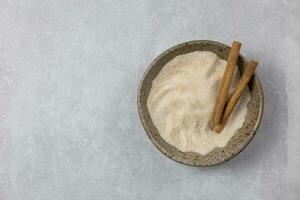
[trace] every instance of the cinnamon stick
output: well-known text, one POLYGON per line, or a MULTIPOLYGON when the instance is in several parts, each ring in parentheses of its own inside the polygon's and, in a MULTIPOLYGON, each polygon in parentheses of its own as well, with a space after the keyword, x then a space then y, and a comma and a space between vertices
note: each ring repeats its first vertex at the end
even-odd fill
POLYGON ((225 110, 223 114, 222 119, 220 124, 214 125, 213 130, 219 133, 220 132, 221 132, 228 119, 239 99, 242 93, 246 87, 251 78, 255 72, 256 66, 257 66, 257 62, 253 60, 251 60, 248 64, 242 76, 242 77, 234 90, 231 97, 226 106, 225 110))
POLYGON ((216 102, 213 113, 212 120, 212 125, 214 126, 218 124, 220 124, 222 115, 226 101, 226 97, 227 95, 232 81, 235 68, 239 54, 241 43, 236 41, 233 41, 231 49, 229 53, 228 60, 223 76, 220 86, 216 102))

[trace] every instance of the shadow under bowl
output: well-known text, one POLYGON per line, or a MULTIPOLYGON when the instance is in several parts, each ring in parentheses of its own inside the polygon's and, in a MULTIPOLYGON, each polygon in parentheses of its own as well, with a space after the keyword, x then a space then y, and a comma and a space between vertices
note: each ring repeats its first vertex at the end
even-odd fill
MULTIPOLYGON (((180 163, 192 166, 211 166, 220 164, 231 159, 241 152, 249 143, 253 139, 260 124, 263 112, 263 107, 264 103, 262 86, 257 75, 254 75, 248 85, 251 94, 251 98, 247 106, 247 113, 243 125, 233 136, 225 147, 220 148, 216 148, 206 155, 201 155, 194 152, 183 152, 166 142, 160 135, 157 129, 153 123, 147 107, 147 99, 151 88, 152 82, 167 62, 168 62, 178 55, 189 53, 195 51, 209 51, 215 53, 222 59, 227 60, 230 49, 230 47, 224 44, 218 42, 206 40, 197 40, 183 43, 175 46, 167 50, 158 56, 150 65, 145 72, 138 91, 138 111, 143 126, 148 136, 154 145, 165 155, 171 159, 180 163)), ((244 73, 243 72, 247 63, 245 59, 240 55, 237 63, 240 73, 244 73)))

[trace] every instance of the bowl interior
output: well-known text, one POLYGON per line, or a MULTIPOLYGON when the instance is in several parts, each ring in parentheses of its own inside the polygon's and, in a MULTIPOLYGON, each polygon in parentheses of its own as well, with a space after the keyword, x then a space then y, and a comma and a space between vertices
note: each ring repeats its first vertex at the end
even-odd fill
MULTIPOLYGON (((219 164, 231 159, 247 146, 254 136, 261 120, 263 109, 263 93, 261 85, 257 75, 252 78, 248 85, 251 93, 251 98, 247 106, 247 112, 245 120, 242 126, 234 135, 225 147, 221 148, 216 148, 208 154, 204 156, 194 152, 182 152, 175 147, 167 143, 160 135, 152 121, 147 106, 147 100, 151 87, 153 79, 155 78, 166 63, 178 55, 196 51, 210 51, 215 53, 222 59, 227 60, 230 48, 223 44, 217 42, 204 40, 199 40, 195 41, 192 41, 177 45, 167 50, 157 57, 150 65, 146 71, 140 85, 138 93, 138 108, 140 117, 144 128, 147 134, 155 146, 164 154, 175 161, 185 164, 195 166, 209 166, 219 164)), ((240 55, 237 64, 241 73, 243 73, 246 63, 245 59, 240 55)))

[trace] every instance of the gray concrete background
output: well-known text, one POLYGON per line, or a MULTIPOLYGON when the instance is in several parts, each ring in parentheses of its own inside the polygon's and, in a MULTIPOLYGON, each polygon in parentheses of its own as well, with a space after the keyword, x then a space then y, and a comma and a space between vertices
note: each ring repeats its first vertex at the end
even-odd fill
POLYGON ((277 0, 229 1, 136 1, 31 0, 27 1, 7 0, 0 0, 0 200, 39 200, 146 199, 182 199, 186 200, 207 199, 300 199, 300 193, 300 105, 300 70, 299 66, 300 46, 300 1, 277 0), (266 101, 264 118, 258 134, 249 146, 238 157, 227 163, 213 168, 194 168, 178 164, 161 155, 151 143, 144 132, 138 117, 136 103, 136 95, 139 82, 145 69, 158 54, 176 44, 193 39, 209 39, 219 41, 230 45, 233 39, 243 42, 241 53, 246 57, 257 59, 260 63, 258 73, 262 80, 266 101))

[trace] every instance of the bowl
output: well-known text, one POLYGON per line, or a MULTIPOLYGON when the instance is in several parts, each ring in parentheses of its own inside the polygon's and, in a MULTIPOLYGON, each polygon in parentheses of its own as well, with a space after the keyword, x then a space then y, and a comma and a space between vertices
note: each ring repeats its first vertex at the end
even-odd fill
MULTIPOLYGON (((158 56, 150 65, 145 72, 138 90, 138 98, 137 102, 139 115, 143 126, 148 136, 152 142, 160 151, 162 153, 171 159, 180 163, 192 166, 211 166, 220 164, 231 159, 241 152, 249 143, 255 135, 260 124, 263 112, 263 108, 264 102, 262 86, 258 77, 255 73, 248 85, 251 95, 250 101, 247 106, 247 113, 245 117, 245 120, 242 126, 234 135, 230 140, 225 147, 220 148, 216 148, 206 155, 201 155, 194 152, 183 152, 166 142, 160 135, 157 129, 153 123, 147 107, 147 99, 151 88, 152 82, 167 62, 168 62, 178 55, 184 54, 195 51, 209 51, 215 53, 222 59, 227 60, 230 49, 230 47, 224 44, 218 42, 206 40, 198 40, 182 43, 170 48, 158 56)), ((247 62, 244 57, 240 55, 237 62, 240 73, 243 73, 247 62)))

